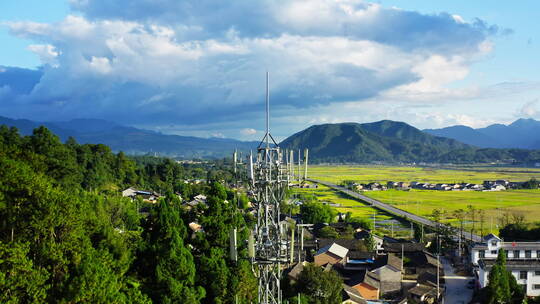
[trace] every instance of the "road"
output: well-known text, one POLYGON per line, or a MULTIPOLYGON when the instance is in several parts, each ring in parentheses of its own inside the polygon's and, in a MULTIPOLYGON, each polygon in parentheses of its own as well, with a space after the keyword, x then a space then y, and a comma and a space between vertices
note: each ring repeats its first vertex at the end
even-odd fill
MULTIPOLYGON (((397 208, 388 204, 382 202, 371 198, 338 185, 325 181, 318 180, 312 179, 306 179, 309 181, 327 186, 355 198, 365 202, 376 208, 417 223, 436 228, 438 224, 435 222, 428 219, 405 211, 397 208)), ((476 242, 480 242, 481 240, 480 236, 473 234, 472 237, 472 241, 476 242)), ((470 234, 464 234, 464 238, 471 240, 470 234)))
POLYGON ((455 274, 454 270, 447 258, 442 258, 441 261, 444 267, 446 292, 445 291, 444 299, 443 303, 454 304, 464 304, 468 303, 471 299, 473 294, 473 290, 467 288, 467 282, 473 279, 472 277, 459 276, 455 274))

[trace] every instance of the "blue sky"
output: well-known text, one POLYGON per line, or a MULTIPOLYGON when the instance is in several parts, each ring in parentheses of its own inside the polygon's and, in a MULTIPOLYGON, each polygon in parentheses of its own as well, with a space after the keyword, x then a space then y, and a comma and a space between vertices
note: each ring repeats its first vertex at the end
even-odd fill
POLYGON ((420 128, 432 128, 458 124, 480 127, 496 122, 507 123, 522 117, 540 118, 540 75, 538 19, 535 14, 540 8, 538 1, 520 1, 518 5, 500 1, 341 0, 241 1, 219 3, 209 0, 164 1, 78 0, 67 1, 3 0, 0 6, 0 116, 40 120, 67 120, 73 118, 100 118, 169 133, 202 136, 222 136, 243 139, 259 139, 263 127, 264 73, 267 69, 271 75, 272 125, 277 138, 283 138, 312 124, 352 121, 365 122, 387 119, 404 121, 420 128))

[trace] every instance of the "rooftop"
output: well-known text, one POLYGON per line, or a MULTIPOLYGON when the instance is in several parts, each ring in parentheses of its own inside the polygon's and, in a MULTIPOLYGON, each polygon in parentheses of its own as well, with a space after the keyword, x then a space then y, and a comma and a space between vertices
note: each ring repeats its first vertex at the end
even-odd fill
POLYGON ((317 253, 317 255, 328 252, 333 254, 341 258, 345 258, 346 257, 349 250, 349 249, 346 248, 337 244, 338 243, 333 243, 331 244, 321 248, 317 253))
POLYGON ((436 287, 428 286, 420 284, 412 288, 408 291, 409 293, 417 296, 420 297, 427 295, 430 295, 435 297, 437 292, 436 291, 436 287))
POLYGON ((380 289, 380 277, 376 274, 372 272, 366 270, 363 270, 359 271, 349 279, 346 283, 350 286, 354 286, 359 284, 364 283, 375 288, 380 289))
MULTIPOLYGON (((540 270, 540 259, 521 259, 517 260, 506 260, 506 268, 509 270, 532 270, 530 269, 540 270)), ((480 259, 479 264, 480 268, 485 269, 491 269, 497 260, 480 259)))
POLYGON ((378 256, 375 262, 375 268, 379 268, 387 265, 391 267, 397 271, 401 271, 402 269, 402 259, 398 257, 393 254, 388 254, 386 255, 378 256))
POLYGON ((343 288, 342 293, 342 299, 343 301, 348 300, 358 304, 367 304, 366 300, 362 297, 360 293, 354 288, 350 287, 345 284, 342 284, 343 288))

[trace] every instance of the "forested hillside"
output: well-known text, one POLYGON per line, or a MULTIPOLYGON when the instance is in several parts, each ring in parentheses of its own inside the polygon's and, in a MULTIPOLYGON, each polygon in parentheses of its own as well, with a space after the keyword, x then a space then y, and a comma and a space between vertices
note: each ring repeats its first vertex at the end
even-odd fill
POLYGON ((540 151, 517 149, 494 149, 488 148, 482 149, 462 143, 453 139, 431 135, 402 122, 384 120, 378 122, 361 124, 355 123, 346 123, 315 125, 308 128, 289 137, 279 144, 283 148, 297 150, 297 149, 310 148, 309 159, 315 163, 327 162, 332 163, 400 162, 453 163, 503 163, 533 165, 540 161, 540 151))
MULTIPOLYGON (((233 227, 239 229, 239 245, 247 238, 247 225, 241 212, 237 210, 239 195, 216 182, 229 174, 216 166, 212 168, 200 168, 181 165, 169 160, 152 158, 130 159, 122 153, 115 154, 105 145, 80 145, 70 138, 65 144, 44 127, 36 128, 31 136, 21 137, 15 128, 0 127, 0 303, 233 303, 237 295, 240 303, 250 303, 256 294, 256 282, 246 258, 234 263, 228 260, 228 234, 233 227), (129 186, 157 191, 164 195, 155 205, 122 197, 120 191, 129 186), (180 196, 189 199, 198 194, 206 194, 208 208, 197 214, 182 209, 180 196), (187 224, 196 219, 204 228, 204 232, 190 233, 187 224), (197 184, 184 183, 185 179, 202 177, 217 181, 209 183, 197 184)), ((246 248, 239 248, 240 257, 246 257, 246 248)))

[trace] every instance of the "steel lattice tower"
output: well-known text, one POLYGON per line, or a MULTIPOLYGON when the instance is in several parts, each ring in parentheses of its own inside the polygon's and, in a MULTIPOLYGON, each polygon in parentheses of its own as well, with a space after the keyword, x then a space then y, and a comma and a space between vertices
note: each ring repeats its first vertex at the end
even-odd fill
POLYGON ((258 303, 273 304, 280 304, 282 300, 280 284, 282 264, 287 263, 288 245, 286 240, 282 238, 284 232, 280 224, 280 203, 284 198, 285 189, 288 185, 288 176, 287 167, 283 160, 282 152, 269 131, 269 77, 267 72, 266 77, 266 133, 258 147, 256 156, 250 155, 248 168, 252 191, 255 199, 257 214, 257 223, 253 233, 252 263, 256 268, 258 279, 258 303))

